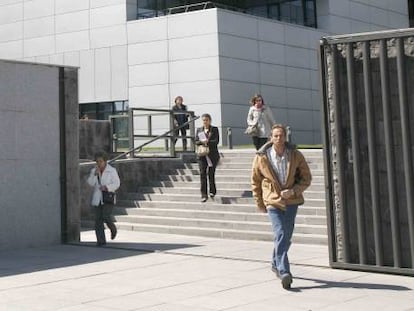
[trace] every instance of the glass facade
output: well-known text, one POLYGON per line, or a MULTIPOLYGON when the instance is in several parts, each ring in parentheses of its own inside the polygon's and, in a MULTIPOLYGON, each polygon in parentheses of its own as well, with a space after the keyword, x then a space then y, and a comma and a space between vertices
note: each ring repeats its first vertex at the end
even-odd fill
POLYGON ((126 113, 128 110, 128 101, 117 101, 113 102, 108 102, 92 103, 80 104, 79 109, 80 119, 108 120, 110 115, 117 115, 126 113))
POLYGON ((199 0, 136 0, 136 13, 137 19, 142 19, 186 12, 190 11, 199 10, 216 7, 240 12, 253 15, 311 27, 317 28, 316 13, 316 0, 223 0, 203 2, 199 0))

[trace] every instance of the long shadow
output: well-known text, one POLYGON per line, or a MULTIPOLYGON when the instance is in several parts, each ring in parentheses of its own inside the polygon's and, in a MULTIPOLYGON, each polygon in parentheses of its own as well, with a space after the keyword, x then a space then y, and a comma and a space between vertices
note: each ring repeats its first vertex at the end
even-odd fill
POLYGON ((19 250, 10 250, 1 252, 0 261, 0 277, 3 277, 42 271, 86 264, 147 254, 162 251, 186 248, 196 247, 200 245, 190 244, 160 243, 109 243, 104 247, 95 247, 96 244, 91 242, 83 242, 74 244, 64 244, 52 246, 35 248, 30 248, 19 250))
POLYGON ((342 281, 344 282, 336 281, 330 281, 312 278, 300 277, 296 277, 293 279, 309 281, 316 283, 316 285, 306 286, 294 287, 289 291, 296 292, 300 292, 303 290, 318 289, 341 288, 364 289, 380 290, 399 291, 409 291, 413 289, 404 286, 383 284, 369 283, 350 282, 342 281))

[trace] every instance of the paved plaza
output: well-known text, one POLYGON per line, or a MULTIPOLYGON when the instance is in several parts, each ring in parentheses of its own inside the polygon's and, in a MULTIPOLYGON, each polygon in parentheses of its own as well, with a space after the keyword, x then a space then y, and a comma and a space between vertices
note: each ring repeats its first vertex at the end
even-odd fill
POLYGON ((207 238, 120 231, 117 239, 104 248, 95 247, 94 231, 84 231, 81 245, 62 245, 44 248, 2 252, 0 259, 0 309, 9 311, 22 310, 104 311, 113 310, 178 311, 210 311, 227 310, 231 311, 316 310, 414 310, 414 278, 399 276, 329 269, 327 247, 293 244, 290 254, 294 279, 292 291, 283 290, 279 281, 271 271, 268 260, 272 249, 272 243, 266 242, 226 240, 207 238))

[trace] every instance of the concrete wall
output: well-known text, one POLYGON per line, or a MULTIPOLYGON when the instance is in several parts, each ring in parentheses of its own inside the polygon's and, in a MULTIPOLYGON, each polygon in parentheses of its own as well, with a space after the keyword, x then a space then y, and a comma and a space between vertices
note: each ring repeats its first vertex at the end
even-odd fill
MULTIPOLYGON (((60 132, 61 128, 60 115, 61 89, 59 83, 59 67, 45 66, 4 61, 0 61, 0 177, 0 192, 2 217, 0 217, 0 249, 29 247, 59 243, 61 239, 61 199, 62 195, 60 185, 61 169, 60 132)), ((68 158, 66 174, 72 197, 67 202, 68 211, 78 207, 76 187, 78 187, 78 168, 70 165, 74 154, 78 153, 77 130, 66 137, 66 149, 68 158), (76 182, 72 183, 75 176, 76 182)), ((75 94, 64 94, 68 113, 67 125, 73 129, 70 119, 78 112, 77 93, 77 84, 67 89, 74 90, 75 94)), ((77 81, 77 75, 70 77, 69 73, 67 78, 77 81)))
POLYGON ((79 159, 85 159, 94 160, 94 156, 96 152, 102 150, 108 153, 112 152, 111 139, 111 126, 109 121, 99 120, 79 120, 79 159))
POLYGON ((79 99, 80 103, 103 101, 125 100, 128 96, 126 9, 125 0, 33 0, 29 1, 17 0, 10 0, 0 3, 0 59, 15 59, 28 61, 80 67, 79 74, 79 99))

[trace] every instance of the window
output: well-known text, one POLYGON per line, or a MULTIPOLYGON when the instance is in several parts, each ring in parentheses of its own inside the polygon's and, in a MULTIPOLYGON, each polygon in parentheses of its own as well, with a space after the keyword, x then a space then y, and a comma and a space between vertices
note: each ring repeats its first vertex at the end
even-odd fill
MULTIPOLYGON (((293 23, 316 28, 316 0, 225 0, 221 0, 205 2, 198 0, 135 0, 136 4, 133 13, 134 15, 136 11, 136 19, 142 19, 156 17, 171 14, 175 14, 214 7, 237 11, 257 16, 284 21, 289 23, 293 23)), ((131 10, 131 0, 128 0, 128 9, 131 10)), ((127 12, 128 16, 132 15, 127 12)))
POLYGON ((116 101, 114 102, 90 103, 84 104, 80 104, 79 111, 80 115, 80 119, 108 120, 110 115, 125 114, 128 110, 129 106, 127 101, 116 101))

